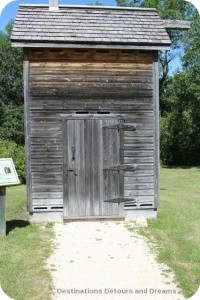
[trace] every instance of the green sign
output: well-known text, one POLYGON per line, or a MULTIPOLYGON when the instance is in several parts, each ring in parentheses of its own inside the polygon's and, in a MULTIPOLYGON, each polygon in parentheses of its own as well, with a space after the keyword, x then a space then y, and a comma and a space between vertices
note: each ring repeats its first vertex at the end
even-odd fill
POLYGON ((12 158, 0 158, 0 186, 4 186, 20 184, 20 183, 17 172, 16 171, 12 158))

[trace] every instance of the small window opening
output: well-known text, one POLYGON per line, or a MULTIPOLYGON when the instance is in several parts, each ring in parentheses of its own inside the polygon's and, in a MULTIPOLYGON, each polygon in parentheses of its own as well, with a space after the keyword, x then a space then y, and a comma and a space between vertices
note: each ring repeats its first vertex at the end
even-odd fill
POLYGON ((34 210, 47 210, 47 207, 34 207, 34 210))
POLYGON ((62 209, 64 208, 61 206, 59 207, 51 207, 51 210, 62 209))

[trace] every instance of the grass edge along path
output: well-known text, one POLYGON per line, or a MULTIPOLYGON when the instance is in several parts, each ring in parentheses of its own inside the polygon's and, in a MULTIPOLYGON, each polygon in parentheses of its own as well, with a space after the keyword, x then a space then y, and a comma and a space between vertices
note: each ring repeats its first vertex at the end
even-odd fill
POLYGON ((200 178, 200 168, 196 167, 191 168, 161 168, 160 185, 161 194, 160 195, 160 207, 158 210, 158 220, 148 220, 148 228, 142 229, 138 229, 139 233, 146 236, 151 245, 155 248, 158 255, 158 261, 167 265, 175 274, 177 280, 177 284, 181 289, 185 297, 188 298, 195 294, 200 284, 200 200, 200 190, 199 186, 200 178))
POLYGON ((52 252, 53 248, 52 237, 53 239, 53 223, 39 224, 29 223, 25 205, 25 186, 21 185, 7 188, 7 194, 6 198, 7 204, 7 236, 0 239, 0 283, 3 290, 7 295, 15 300, 49 300, 52 290, 52 280, 49 271, 45 265, 46 260, 52 252))

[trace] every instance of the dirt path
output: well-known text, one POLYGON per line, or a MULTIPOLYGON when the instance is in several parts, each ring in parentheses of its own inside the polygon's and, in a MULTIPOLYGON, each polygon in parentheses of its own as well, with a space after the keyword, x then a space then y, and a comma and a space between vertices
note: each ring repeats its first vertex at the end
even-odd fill
POLYGON ((77 222, 75 223, 61 224, 57 222, 54 228, 56 233, 55 243, 56 247, 53 254, 48 261, 48 265, 52 272, 53 279, 55 290, 52 299, 55 300, 73 299, 110 300, 114 299, 119 300, 181 300, 185 299, 180 293, 173 281, 173 276, 167 277, 163 275, 164 266, 157 263, 154 256, 145 242, 144 238, 133 232, 129 232, 124 226, 123 222, 77 222))

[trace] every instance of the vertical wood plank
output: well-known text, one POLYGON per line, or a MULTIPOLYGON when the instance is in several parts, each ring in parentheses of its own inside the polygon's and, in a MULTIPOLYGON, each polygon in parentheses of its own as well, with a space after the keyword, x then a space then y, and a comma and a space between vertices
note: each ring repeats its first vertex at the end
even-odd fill
POLYGON ((63 213, 64 217, 67 217, 69 214, 68 210, 69 200, 68 188, 69 182, 67 169, 68 167, 68 137, 67 132, 68 134, 67 122, 68 122, 67 120, 63 120, 62 135, 63 133, 63 213))
POLYGON ((80 207, 81 207, 81 215, 85 216, 86 214, 86 201, 85 199, 86 193, 85 178, 85 167, 86 169, 85 162, 85 142, 84 137, 85 125, 84 120, 80 120, 79 123, 79 130, 80 134, 79 141, 79 145, 77 145, 78 152, 75 154, 80 157, 78 158, 77 156, 77 176, 76 180, 79 182, 78 189, 78 193, 77 195, 80 207))
POLYGON ((25 139, 26 159, 26 181, 27 201, 27 208, 29 212, 33 212, 32 201, 32 189, 31 172, 32 174, 31 167, 31 137, 30 135, 31 133, 30 105, 29 86, 29 62, 27 52, 25 48, 24 53, 23 71, 24 89, 24 102, 25 122, 25 139))
POLYGON ((83 185, 84 175, 82 171, 85 169, 84 160, 81 149, 81 147, 82 149, 84 128, 82 128, 83 121, 81 120, 73 120, 75 131, 74 152, 72 155, 74 158, 73 165, 73 169, 75 170, 72 174, 74 180, 75 188, 75 206, 74 211, 80 216, 84 216, 85 214, 85 208, 84 193, 84 189, 83 185))
POLYGON ((154 115, 154 183, 155 203, 155 207, 159 207, 159 171, 160 157, 159 136, 159 79, 158 58, 158 50, 154 52, 153 73, 153 95, 154 115))
POLYGON ((104 183, 104 173, 103 169, 104 165, 103 156, 104 151, 103 138, 104 131, 103 128, 103 120, 99 120, 98 130, 98 134, 97 134, 99 141, 99 178, 98 182, 99 188, 99 213, 102 217, 104 214, 104 202, 103 202, 105 198, 104 183))
POLYGON ((84 120, 85 126, 84 136, 85 144, 85 188, 86 194, 85 192, 86 212, 86 216, 87 216, 91 215, 93 210, 90 200, 91 195, 92 191, 91 182, 91 169, 92 165, 91 154, 91 127, 90 120, 84 120))
MULTIPOLYGON (((120 160, 119 157, 120 141, 119 134, 118 130, 114 129, 108 129, 104 126, 115 125, 113 124, 118 124, 118 120, 116 119, 111 119, 109 120, 105 120, 104 125, 103 123, 104 129, 103 127, 104 159, 104 168, 109 169, 109 167, 115 166, 118 165, 120 160)), ((119 172, 117 171, 105 170, 104 173, 104 182, 105 198, 104 200, 112 199, 113 198, 119 197, 119 172)), ((118 204, 105 202, 104 207, 104 214, 107 215, 114 215, 118 214, 118 210, 119 208, 118 204)))
POLYGON ((92 124, 93 131, 92 144, 92 148, 93 164, 92 169, 93 177, 92 181, 93 189, 93 214, 97 216, 99 215, 100 211, 100 189, 99 184, 100 170, 100 166, 101 162, 100 159, 100 155, 101 147, 99 137, 99 131, 100 121, 95 119, 93 121, 92 119, 93 126, 92 124))
MULTIPOLYGON (((120 142, 119 143, 119 150, 118 148, 119 154, 119 163, 120 165, 124 165, 124 130, 120 130, 119 135, 120 142)), ((124 171, 120 171, 119 178, 119 195, 120 197, 124 197, 124 171)), ((119 214, 122 215, 124 210, 124 204, 122 203, 120 204, 119 205, 119 214)), ((124 124, 124 120, 119 120, 119 124, 124 124)))
MULTIPOLYGON (((69 194, 69 212, 71 216, 76 216, 77 214, 77 205, 76 186, 76 177, 73 172, 68 172, 69 184, 68 188, 69 194)), ((68 122, 69 126, 68 127, 69 131, 68 132, 68 163, 69 169, 75 169, 75 161, 72 160, 73 154, 72 147, 75 147, 76 149, 76 125, 75 120, 71 120, 69 121, 68 122)))

